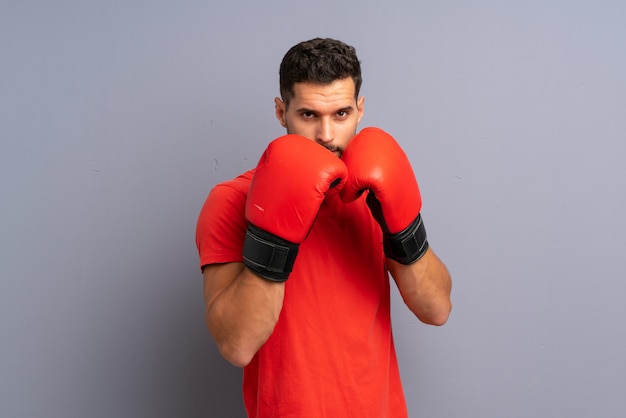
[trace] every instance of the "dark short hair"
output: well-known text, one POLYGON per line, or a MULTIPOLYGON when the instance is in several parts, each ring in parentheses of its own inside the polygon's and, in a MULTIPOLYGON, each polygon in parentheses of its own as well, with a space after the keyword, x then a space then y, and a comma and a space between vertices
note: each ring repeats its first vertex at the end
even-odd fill
POLYGON ((280 91, 282 99, 287 107, 294 94, 294 83, 307 82, 319 84, 328 84, 351 76, 355 86, 355 98, 358 98, 362 80, 360 63, 356 54, 355 48, 335 39, 325 38, 315 38, 295 45, 286 53, 280 65, 279 73, 280 91))

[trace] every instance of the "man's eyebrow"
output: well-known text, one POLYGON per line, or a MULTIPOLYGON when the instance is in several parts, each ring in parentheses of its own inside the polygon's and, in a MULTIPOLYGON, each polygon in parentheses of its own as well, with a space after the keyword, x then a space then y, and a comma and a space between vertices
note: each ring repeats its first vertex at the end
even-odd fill
MULTIPOLYGON (((309 113, 318 114, 319 112, 315 110, 304 107, 301 107, 296 110, 297 113, 309 113)), ((334 111, 334 113, 343 112, 349 112, 354 110, 354 106, 350 105, 338 109, 334 111)))

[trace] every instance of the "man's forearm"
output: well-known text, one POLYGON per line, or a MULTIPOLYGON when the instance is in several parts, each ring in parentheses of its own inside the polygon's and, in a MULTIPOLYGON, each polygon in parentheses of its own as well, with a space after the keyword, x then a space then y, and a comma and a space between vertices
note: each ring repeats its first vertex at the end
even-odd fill
POLYGON ((448 270, 430 248, 422 258, 410 265, 405 265, 398 263, 391 259, 387 259, 389 269, 396 282, 405 303, 409 308, 422 322, 432 325, 443 325, 448 319, 452 306, 450 297, 451 293, 451 279, 448 270))
POLYGON ((207 325, 222 355, 235 366, 242 367, 248 364, 259 349, 270 336, 278 320, 282 307, 284 295, 284 284, 265 280, 243 267, 238 274, 221 292, 206 299, 206 319, 207 325))

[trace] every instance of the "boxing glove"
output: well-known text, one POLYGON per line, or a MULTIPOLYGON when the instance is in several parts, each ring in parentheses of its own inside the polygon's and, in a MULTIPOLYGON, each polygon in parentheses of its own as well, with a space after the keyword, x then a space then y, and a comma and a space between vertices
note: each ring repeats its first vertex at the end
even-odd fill
POLYGON ((365 190, 369 191, 366 201, 374 217, 381 227, 383 234, 383 243, 386 256, 406 265, 413 263, 423 256, 428 248, 426 233, 420 214, 422 203, 419 188, 410 163, 405 153, 392 136, 380 129, 371 127, 364 129, 352 139, 341 156, 348 169, 348 179, 340 195, 343 202, 355 201, 365 190))
POLYGON ((307 235, 327 194, 338 192, 345 183, 347 176, 347 169, 342 161, 334 154, 322 146, 306 138, 290 134, 276 139, 269 144, 259 161, 249 187, 245 210, 248 228, 244 243, 243 254, 244 264, 258 275, 266 279, 279 282, 286 281, 293 267, 298 251, 299 245, 307 235))

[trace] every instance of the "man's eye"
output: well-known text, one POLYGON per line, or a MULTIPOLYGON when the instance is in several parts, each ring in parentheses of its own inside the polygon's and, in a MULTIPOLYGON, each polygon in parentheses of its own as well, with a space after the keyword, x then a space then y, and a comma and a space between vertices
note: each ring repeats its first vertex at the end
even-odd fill
POLYGON ((303 111, 302 116, 305 118, 309 119, 314 117, 314 113, 312 112, 304 112, 303 111))

